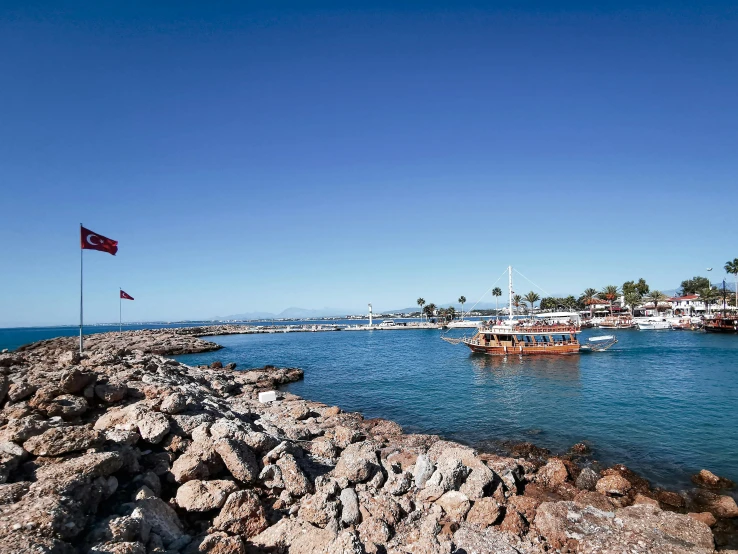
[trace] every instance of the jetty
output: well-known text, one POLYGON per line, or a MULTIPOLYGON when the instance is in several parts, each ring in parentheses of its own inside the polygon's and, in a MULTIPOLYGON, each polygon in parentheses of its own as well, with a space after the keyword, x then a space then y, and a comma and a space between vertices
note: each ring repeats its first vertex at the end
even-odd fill
POLYGON ((298 368, 237 368, 235 363, 214 362, 207 366, 189 366, 166 357, 175 354, 209 352, 222 348, 181 329, 97 334, 86 337, 87 350, 80 356, 75 337, 48 339, 0 356, 0 539, 6 552, 241 554, 443 553, 646 552, 657 554, 713 554, 717 545, 731 545, 738 505, 720 489, 734 485, 706 470, 695 476, 696 489, 688 494, 659 490, 621 464, 600 470, 578 462, 588 448, 581 443, 561 457, 527 443, 513 448, 508 455, 488 454, 434 435, 404 433, 400 425, 385 419, 371 419, 279 390, 280 385, 311 377, 298 368))

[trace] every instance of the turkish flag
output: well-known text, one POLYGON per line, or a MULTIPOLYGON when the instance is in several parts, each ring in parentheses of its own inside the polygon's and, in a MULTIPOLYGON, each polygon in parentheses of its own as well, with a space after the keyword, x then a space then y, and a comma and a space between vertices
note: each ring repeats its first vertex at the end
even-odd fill
POLYGON ((120 290, 120 298, 123 299, 134 300, 134 298, 124 291, 120 290))
POLYGON ((118 246, 117 248, 118 241, 113 240, 93 232, 81 226, 81 249, 89 249, 101 251, 109 253, 113 255, 117 254, 118 246))

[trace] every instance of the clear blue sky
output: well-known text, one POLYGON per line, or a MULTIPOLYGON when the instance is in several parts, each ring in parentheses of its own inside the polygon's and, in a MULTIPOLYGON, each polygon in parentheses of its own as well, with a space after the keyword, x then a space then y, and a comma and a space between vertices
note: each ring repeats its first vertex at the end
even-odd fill
POLYGON ((272 2, 268 11, 247 3, 129 2, 2 3, 0 10, 0 264, 0 325, 74 323, 78 320, 79 223, 120 241, 118 256, 85 251, 86 309, 89 321, 116 321, 119 285, 137 298, 124 312, 132 320, 197 318, 253 311, 278 311, 291 306, 364 310, 370 300, 378 310, 413 306, 418 295, 439 304, 463 295, 474 302, 510 263, 550 292, 575 292, 644 277, 655 288, 667 289, 711 266, 713 281, 722 280, 724 262, 738 256, 738 9, 735 2, 569 3, 426 4, 423 9, 400 3, 296 6, 272 2))

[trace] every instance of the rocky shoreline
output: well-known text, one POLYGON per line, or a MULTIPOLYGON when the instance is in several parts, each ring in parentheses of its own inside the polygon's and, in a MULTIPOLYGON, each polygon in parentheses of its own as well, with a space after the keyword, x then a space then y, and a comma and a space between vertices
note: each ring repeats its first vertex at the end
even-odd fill
POLYGON ((364 417, 281 391, 276 402, 260 404, 257 393, 303 378, 301 369, 268 367, 238 372, 234 364, 190 367, 163 356, 218 350, 220 346, 197 338, 198 332, 166 329, 87 336, 85 357, 77 355, 75 338, 48 339, 0 356, 0 552, 178 553, 189 554, 343 553, 436 554, 577 552, 634 553, 738 553, 736 502, 724 491, 733 484, 704 471, 694 478, 699 487, 688 494, 652 489, 646 481, 620 464, 598 472, 577 462, 585 447, 579 444, 568 456, 554 457, 532 445, 516 445, 510 457, 486 453, 430 435, 405 434, 395 422, 364 417))

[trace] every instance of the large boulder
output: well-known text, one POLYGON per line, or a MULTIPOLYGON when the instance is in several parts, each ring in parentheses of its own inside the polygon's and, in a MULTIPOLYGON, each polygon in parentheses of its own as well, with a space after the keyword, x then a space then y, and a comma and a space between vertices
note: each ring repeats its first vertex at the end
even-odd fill
POLYGON ((380 468, 377 445, 368 441, 364 442, 349 444, 343 451, 333 471, 333 476, 340 480, 345 480, 349 483, 362 483, 371 479, 380 468))
POLYGON ((178 488, 176 496, 177 505, 188 511, 202 512, 222 507, 231 493, 235 492, 238 488, 234 482, 226 480, 214 480, 210 481, 190 480, 178 488))
POLYGON ((153 497, 147 497, 137 501, 136 506, 140 511, 144 520, 149 523, 151 532, 155 533, 168 545, 183 536, 183 528, 182 524, 173 508, 159 498, 153 497))
POLYGON ((217 530, 250 538, 265 530, 268 526, 264 509, 258 496, 252 490, 244 490, 231 493, 228 497, 219 514, 213 521, 213 527, 217 530))
POLYGON ((551 458, 544 466, 539 469, 534 478, 535 482, 549 489, 555 489, 564 483, 565 483, 569 476, 568 471, 564 463, 559 458, 551 458))
POLYGON ((458 491, 448 491, 439 498, 435 503, 442 507, 447 516, 450 521, 459 523, 463 521, 470 509, 471 505, 469 498, 464 494, 458 491))
POLYGON ((615 512, 607 512, 572 502, 545 502, 538 507, 534 525, 538 533, 545 538, 550 548, 558 549, 566 547, 581 552, 619 553, 624 552, 647 552, 651 554, 712 554, 714 547, 712 534, 708 526, 688 516, 664 511, 653 505, 643 504, 620 509, 615 512))
POLYGON ((721 518, 733 518, 738 517, 738 505, 733 497, 725 495, 719 495, 706 490, 697 490, 692 495, 691 499, 694 505, 702 511, 709 512, 715 516, 721 518))
POLYGON ((64 426, 49 429, 38 435, 32 437, 23 444, 24 449, 30 453, 37 456, 59 456, 77 451, 85 450, 102 442, 102 437, 100 433, 86 426, 64 426))
POLYGON ((729 489, 735 486, 734 482, 726 478, 720 477, 709 471, 710 470, 703 469, 697 474, 692 476, 691 480, 699 486, 710 489, 729 489))
POLYGON ((259 475, 259 469, 256 457, 248 445, 241 441, 228 438, 222 438, 215 441, 214 447, 226 467, 233 477, 244 483, 252 483, 256 481, 259 475))
POLYGON ((619 475, 614 474, 612 475, 608 475, 600 479, 595 486, 596 491, 608 496, 625 496, 631 489, 631 483, 623 477, 619 475))
POLYGON ((467 523, 477 526, 481 528, 485 528, 495 524, 501 517, 503 509, 495 499, 490 497, 477 499, 466 516, 467 523))
POLYGON ((137 419, 136 424, 137 424, 139 433, 144 440, 154 444, 158 443, 170 432, 170 423, 167 416, 159 412, 152 411, 148 411, 140 414, 137 419))
POLYGON ((285 490, 294 497, 299 497, 309 493, 313 492, 313 484, 298 464, 294 456, 290 454, 284 454, 276 463, 280 470, 285 490))
POLYGON ((358 497, 355 490, 352 488, 346 488, 341 491, 339 498, 342 510, 341 511, 341 519, 344 524, 349 525, 357 525, 361 520, 361 514, 359 506, 358 497))

